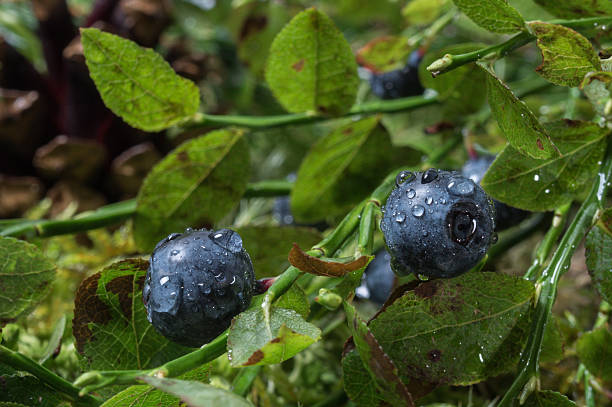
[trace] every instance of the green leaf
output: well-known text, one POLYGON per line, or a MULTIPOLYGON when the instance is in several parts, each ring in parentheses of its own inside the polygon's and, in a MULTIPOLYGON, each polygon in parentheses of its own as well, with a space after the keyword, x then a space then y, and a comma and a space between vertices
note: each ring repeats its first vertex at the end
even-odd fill
POLYGON ((478 49, 483 48, 483 44, 470 44, 466 43, 443 48, 433 53, 428 53, 419 66, 419 78, 423 86, 437 91, 439 100, 443 101, 444 110, 446 115, 461 116, 478 111, 482 107, 485 102, 486 96, 486 88, 483 84, 486 74, 475 64, 466 64, 444 74, 434 78, 426 68, 434 61, 442 57, 446 54, 460 54, 470 52, 478 49))
POLYGON ((349 304, 345 301, 343 305, 346 314, 347 322, 352 334, 352 339, 362 361, 364 366, 374 381, 376 388, 382 392, 384 399, 393 405, 401 405, 414 406, 414 398, 406 386, 400 378, 398 369, 390 358, 383 350, 380 345, 370 331, 366 323, 359 318, 353 306, 349 304))
POLYGON ((384 351, 399 369, 400 377, 408 377, 430 383, 443 383, 453 385, 465 385, 475 383, 514 369, 530 330, 534 289, 532 284, 519 278, 497 273, 483 272, 472 272, 452 279, 435 280, 420 284, 414 289, 405 293, 369 322, 369 328, 384 351))
POLYGON ((199 382, 153 377, 155 376, 141 376, 140 380, 162 391, 173 395, 180 398, 181 401, 192 407, 207 407, 214 406, 235 407, 252 407, 253 405, 245 399, 235 394, 223 389, 199 382))
POLYGON ((524 155, 539 159, 544 159, 558 156, 559 152, 544 129, 530 109, 522 101, 517 98, 507 86, 489 71, 483 68, 487 75, 487 95, 492 114, 509 143, 524 155))
POLYGON ((517 10, 507 4, 507 0, 453 0, 457 7, 479 26, 493 32, 500 33, 513 33, 524 29, 525 22, 517 10))
POLYGON ((481 183, 486 192, 496 199, 515 207, 533 211, 543 211, 552 210, 565 203, 569 202, 589 185, 599 166, 598 162, 602 159, 606 146, 606 136, 610 131, 591 122, 564 120, 545 124, 547 131, 553 136, 553 140, 561 152, 562 156, 544 160, 537 160, 524 156, 511 146, 507 146, 498 156, 485 175, 481 183))
POLYGON ((580 86, 598 114, 606 119, 610 119, 612 115, 610 108, 612 98, 612 94, 611 90, 612 86, 612 57, 605 60, 601 60, 602 71, 590 72, 586 74, 580 86))
POLYGON ((453 124, 447 120, 446 112, 438 105, 424 107, 410 111, 388 114, 384 114, 382 118, 381 123, 389 133, 393 145, 413 148, 427 155, 435 151, 444 141, 444 134, 437 132, 434 134, 427 134, 426 129, 431 127, 435 127, 442 123, 446 124, 452 130, 453 124))
POLYGON ((287 292, 286 292, 275 302, 275 306, 279 308, 289 309, 295 311, 305 319, 310 312, 310 305, 307 297, 304 291, 299 284, 295 283, 294 282, 287 292))
POLYGON ((598 221, 595 226, 591 229, 587 235, 585 243, 586 251, 586 264, 590 275, 600 295, 608 302, 612 303, 612 208, 609 208, 602 212, 598 221))
POLYGON ((401 10, 405 20, 408 25, 426 25, 431 23, 445 11, 449 8, 451 2, 448 0, 412 0, 401 10))
POLYGON ((612 3, 608 0, 591 0, 587 1, 583 0, 565 0, 561 1, 553 0, 535 0, 535 2, 552 14, 561 18, 575 18, 596 17, 608 15, 612 15, 612 3))
POLYGON ((381 392, 376 386, 374 379, 365 368, 360 356, 355 348, 343 356, 342 361, 343 377, 344 389, 351 400, 361 407, 365 407, 369 406, 376 407, 386 405, 385 399, 381 392))
POLYGON ((83 50, 90 73, 103 100, 107 107, 132 126, 147 131, 160 131, 178 123, 196 113, 199 107, 199 90, 193 83, 175 73, 168 63, 161 56, 151 49, 141 47, 129 40, 92 28, 85 28, 80 30, 83 50))
MULTIPOLYGON (((102 407, 179 407, 183 406, 179 398, 175 396, 156 389, 148 385, 134 385, 120 392, 102 404, 102 407)), ((210 365, 205 365, 179 376, 177 379, 197 381, 204 383, 209 382, 210 365)))
POLYGON ((228 213, 239 201, 246 189, 249 173, 249 152, 246 142, 243 138, 244 131, 239 129, 223 129, 211 132, 181 144, 154 167, 145 180, 138 194, 136 214, 134 220, 134 235, 137 245, 144 250, 151 250, 159 240, 170 233, 182 231, 186 227, 210 227, 228 213))
POLYGON ((232 323, 228 339, 228 356, 233 367, 253 365, 276 364, 288 359, 320 339, 321 331, 317 327, 307 322, 295 311, 276 307, 270 308, 268 319, 264 310, 262 306, 249 309, 235 317, 232 323))
POLYGON ((55 276, 56 267, 36 246, 18 239, 6 237, 0 237, 0 285, 0 327, 33 309, 48 293, 50 284, 55 276))
POLYGON ((60 348, 66 325, 66 316, 62 315, 56 323, 43 354, 43 356, 39 359, 38 363, 42 365, 60 348))
POLYGON ((301 164, 291 196, 291 208, 295 218, 302 222, 313 222, 330 217, 343 214, 368 195, 382 180, 387 173, 401 165, 407 165, 419 162, 419 155, 412 150, 393 147, 385 130, 378 126, 380 117, 374 116, 356 121, 348 121, 315 143, 301 164))
POLYGON ((367 68, 371 71, 376 73, 389 71, 395 69, 401 68, 405 66, 408 57, 415 47, 408 44, 408 38, 401 36, 383 36, 370 41, 359 50, 356 57, 358 63, 362 66, 367 68))
POLYGON ((523 405, 523 407, 573 407, 577 405, 573 401, 569 400, 566 396, 556 392, 548 390, 544 391, 538 391, 531 394, 527 399, 523 405))
POLYGON ((323 239, 320 232, 313 228, 296 226, 285 226, 281 227, 269 226, 246 226, 234 229, 240 234, 244 247, 248 252, 254 267, 256 278, 272 277, 281 273, 290 265, 288 261, 288 254, 292 247, 292 243, 296 243, 302 247, 311 247, 323 239))
POLYGON ((585 333, 578 340, 576 346, 576 351, 581 362, 585 365, 589 372, 601 380, 608 381, 612 381, 612 334, 604 327, 585 333))
POLYGON ((286 109, 291 112, 311 111, 332 115, 340 115, 348 111, 354 103, 359 82, 355 59, 349 45, 332 21, 324 14, 313 7, 296 15, 275 38, 271 46, 265 75, 266 80, 275 96, 286 109))
POLYGON ((559 25, 536 21, 528 24, 537 39, 537 44, 542 54, 542 64, 535 69, 542 77, 551 82, 558 85, 574 87, 579 85, 587 72, 600 70, 601 66, 598 55, 589 40, 577 32, 569 28, 559 25))
POLYGON ((157 366, 184 354, 193 349, 177 345, 169 341, 156 331, 147 320, 145 308, 142 302, 142 289, 148 265, 147 261, 136 259, 130 259, 115 263, 83 281, 76 292, 73 326, 73 333, 76 341, 75 345, 90 370, 144 369, 157 366))

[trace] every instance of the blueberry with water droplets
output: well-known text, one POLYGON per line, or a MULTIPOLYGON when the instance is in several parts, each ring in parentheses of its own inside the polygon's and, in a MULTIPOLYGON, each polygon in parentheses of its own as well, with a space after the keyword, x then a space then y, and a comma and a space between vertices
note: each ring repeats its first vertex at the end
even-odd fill
POLYGON ((241 238, 236 232, 226 229, 216 231, 187 229, 183 234, 173 234, 159 242, 152 254, 143 289, 143 301, 145 305, 148 319, 159 332, 170 340, 185 346, 197 347, 209 342, 229 327, 233 317, 246 309, 249 305, 254 292, 255 278, 252 264, 249 255, 243 247, 241 238))
POLYGON ((456 172, 431 169, 421 173, 415 173, 411 180, 397 184, 386 202, 381 226, 387 247, 392 259, 391 266, 394 272, 400 276, 413 273, 423 278, 449 278, 462 274, 476 265, 484 256, 494 240, 495 210, 492 201, 479 185, 456 172))
MULTIPOLYGON (((516 225, 525 219, 531 212, 512 207, 496 200, 493 200, 496 213, 496 230, 500 231, 516 225)), ((479 185, 486 172, 496 157, 492 155, 483 155, 475 159, 471 159, 466 162, 462 169, 462 175, 472 180, 479 185)))
POLYGON ((385 99, 393 99, 422 94, 424 90, 420 82, 418 75, 418 67, 422 58, 420 51, 414 51, 409 57, 407 63, 403 68, 381 73, 373 73, 370 79, 370 85, 373 93, 380 98, 385 99))

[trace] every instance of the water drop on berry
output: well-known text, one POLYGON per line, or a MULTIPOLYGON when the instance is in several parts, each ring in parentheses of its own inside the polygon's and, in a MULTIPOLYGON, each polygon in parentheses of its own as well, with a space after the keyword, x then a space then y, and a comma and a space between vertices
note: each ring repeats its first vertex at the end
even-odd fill
POLYGON ((416 191, 414 189, 410 189, 407 191, 407 195, 409 199, 413 199, 416 195, 416 191))
POLYGON ((423 174, 421 179, 421 183, 423 184, 427 184, 435 180, 438 176, 438 171, 435 169, 431 168, 426 171, 423 174))
POLYGON ((395 220, 398 223, 400 223, 404 222, 405 218, 406 218, 405 214, 401 213, 400 213, 396 215, 395 220))
POLYGON ((412 207, 411 211, 413 215, 414 216, 418 218, 423 216, 425 212, 425 208, 423 206, 419 205, 416 205, 412 207))
POLYGON ((396 177, 395 182, 398 187, 402 184, 406 182, 409 182, 415 179, 415 174, 410 171, 401 171, 396 177))

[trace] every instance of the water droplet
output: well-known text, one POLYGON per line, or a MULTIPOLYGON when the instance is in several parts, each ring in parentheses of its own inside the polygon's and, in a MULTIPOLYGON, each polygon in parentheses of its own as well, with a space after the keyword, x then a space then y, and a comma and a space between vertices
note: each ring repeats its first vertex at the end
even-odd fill
POLYGON ((215 243, 219 246, 233 253, 237 253, 242 251, 242 240, 238 233, 228 229, 222 229, 215 233, 213 237, 215 243))
POLYGON ((220 273, 214 276, 217 281, 220 281, 224 279, 224 277, 223 273, 220 273))
POLYGON ((407 195, 409 199, 413 199, 416 195, 416 191, 414 189, 411 189, 407 190, 407 195))
POLYGON ((447 186, 448 193, 458 196, 469 196, 473 194, 475 190, 475 184, 470 180, 466 180, 460 181, 451 181, 447 186))
POLYGON ((171 291, 170 296, 176 296, 176 292, 172 292, 171 291))
POLYGON ((428 232, 427 230, 423 230, 422 234, 425 238, 426 237, 428 236, 428 232))
POLYGON ((425 202, 427 205, 431 205, 433 203, 433 199, 430 195, 430 197, 426 197, 425 202))
POLYGON ((538 174, 535 174, 533 178, 534 180, 534 181, 538 182, 540 178, 538 174))
POLYGON ((419 205, 416 205, 412 207, 411 211, 414 217, 421 217, 423 216, 425 212, 425 208, 423 206, 419 205))
POLYGON ((170 254, 171 256, 175 256, 179 254, 181 252, 178 250, 172 250, 170 254))
POLYGON ((484 361, 483 357, 481 353, 479 353, 479 358, 481 363, 484 363, 484 361))
POLYGON ((165 284, 169 281, 169 277, 167 276, 165 276, 161 278, 159 282, 161 286, 165 284))
POLYGON ((447 202, 445 198, 441 198, 439 202, 441 203, 439 204, 445 205, 447 202))
POLYGON ((415 174, 410 171, 401 171, 396 177, 395 182, 398 187, 402 184, 406 182, 410 182, 415 179, 415 174))
POLYGON ((550 193, 550 189, 545 189, 544 193, 545 191, 545 194, 549 194, 550 193))
POLYGON ((214 238, 217 239, 222 237, 223 235, 222 233, 218 233, 214 235, 214 238))
POLYGON ((435 180, 438 176, 438 171, 435 169, 431 168, 424 172, 422 176, 421 181, 422 184, 426 184, 431 182, 435 180))
POLYGON ((423 281, 427 281, 429 280, 429 276, 421 274, 417 274, 416 276, 418 280, 423 281))
POLYGON ((398 223, 403 223, 406 217, 404 213, 400 213, 395 217, 395 221, 398 223))

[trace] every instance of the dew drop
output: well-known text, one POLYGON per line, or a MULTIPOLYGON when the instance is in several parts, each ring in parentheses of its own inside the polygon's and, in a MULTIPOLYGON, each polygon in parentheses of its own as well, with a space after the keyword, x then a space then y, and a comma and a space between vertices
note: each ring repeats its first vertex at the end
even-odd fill
POLYGON ((540 178, 538 174, 535 174, 533 178, 534 180, 534 181, 538 182, 540 178))
POLYGON ((416 195, 416 191, 414 189, 411 189, 407 190, 407 195, 409 199, 413 199, 416 195))
POLYGON ((412 207, 411 211, 413 215, 414 216, 418 218, 423 216, 425 212, 425 208, 423 206, 419 205, 416 205, 412 207))
POLYGON ((545 192, 547 194, 551 193, 550 192, 550 189, 545 189, 544 193, 545 192))
POLYGON ((185 233, 189 233, 193 232, 193 228, 188 227, 185 229, 185 233))
POLYGON ((161 278, 159 282, 161 286, 165 284, 169 281, 169 277, 167 276, 165 276, 161 278))
POLYGON ((402 184, 406 182, 409 182, 415 179, 415 174, 410 171, 401 171, 396 177, 395 182, 398 187, 402 184))
POLYGON ((397 223, 401 223, 404 222, 406 217, 404 213, 398 213, 395 218, 395 220, 397 223))
POLYGON ((435 180, 438 176, 438 171, 435 169, 431 168, 424 172, 422 176, 421 181, 422 184, 426 184, 431 182, 435 180))
POLYGON ((426 197, 425 202, 427 205, 431 205, 433 203, 433 199, 430 195, 430 197, 426 197))
POLYGON ((170 254, 172 255, 170 256, 175 256, 179 254, 181 252, 178 250, 172 250, 170 254))
POLYGON ((475 186, 472 180, 465 180, 463 181, 457 181, 459 182, 452 181, 447 185, 447 189, 449 193, 457 196, 469 196, 473 194, 475 190, 475 186))
POLYGON ((417 274, 416 276, 418 280, 423 281, 427 281, 429 280, 429 276, 421 274, 417 274))

